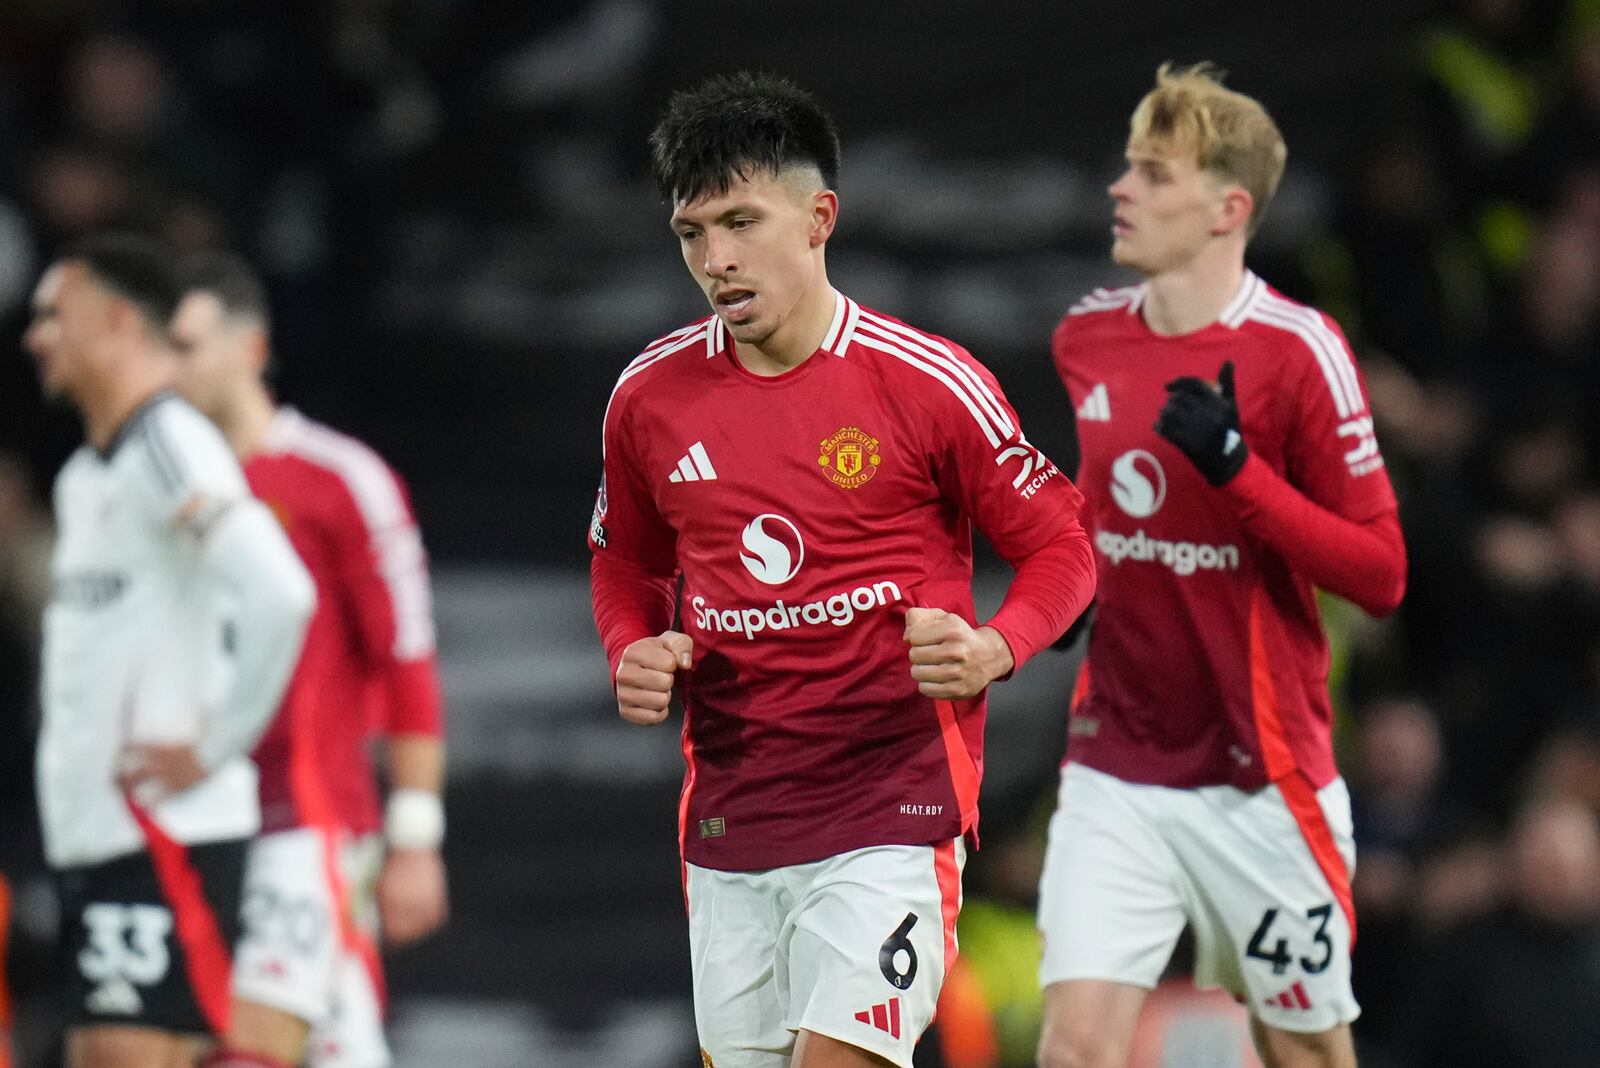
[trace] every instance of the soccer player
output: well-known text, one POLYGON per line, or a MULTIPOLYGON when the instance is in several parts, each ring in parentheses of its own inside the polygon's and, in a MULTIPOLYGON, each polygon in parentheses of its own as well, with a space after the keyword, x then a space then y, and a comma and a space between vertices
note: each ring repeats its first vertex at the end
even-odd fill
POLYGON ((1355 928, 1349 886, 1353 855, 1348 795, 1331 754, 1327 650, 1313 591, 1325 588, 1380 616, 1396 608, 1405 584, 1405 557, 1397 513, 1359 373, 1343 336, 1332 320, 1275 292, 1244 265, 1245 251, 1282 173, 1286 147, 1260 103, 1223 87, 1209 66, 1162 71, 1132 116, 1126 171, 1108 190, 1115 203, 1113 258, 1144 277, 1141 285, 1090 294, 1069 311, 1054 335, 1054 360, 1074 404, 1083 460, 1080 478, 1100 569, 1096 619, 1074 710, 1040 893, 1046 1016, 1039 1061, 1044 1068, 1126 1065, 1136 1018, 1186 922, 1197 934, 1196 982, 1224 986, 1248 1004, 1256 1044, 1270 1067, 1352 1065, 1350 960, 1355 928))
POLYGON ((172 326, 182 394, 216 422, 241 461, 250 487, 274 512, 315 581, 319 599, 298 670, 272 726, 257 749, 264 828, 250 847, 245 879, 244 930, 235 962, 233 1024, 217 1066, 293 1066, 305 1059, 316 1068, 383 1068, 391 1062, 382 1028, 382 977, 373 934, 376 919, 391 944, 411 942, 442 925, 448 908, 442 850, 442 713, 426 557, 405 488, 391 468, 366 445, 276 403, 264 380, 271 363, 270 310, 264 285, 249 263, 230 253, 203 253, 179 265, 183 294, 172 326), (367 743, 375 723, 386 737, 390 792, 382 819, 367 743), (376 875, 377 917, 370 898, 376 875))
POLYGON ((663 723, 675 688, 683 704, 686 776, 679 816, 699 1036, 705 1063, 720 1068, 908 1066, 953 956, 965 836, 976 834, 985 691, 1059 636, 1092 596, 1093 564, 1071 483, 1027 441, 992 375, 960 346, 862 306, 829 285, 824 255, 839 215, 837 132, 813 98, 779 77, 738 74, 675 95, 651 138, 655 173, 682 256, 714 313, 654 341, 621 374, 604 422, 604 476, 590 531, 594 613, 611 665, 620 716, 634 724, 663 723), (974 525, 1018 571, 1001 608, 985 625, 976 625, 971 588, 974 525))
POLYGON ((70 1068, 140 1068, 191 1063, 200 1036, 221 1034, 226 1026, 230 946, 235 937, 246 842, 259 826, 256 774, 247 754, 265 729, 293 670, 315 597, 309 577, 270 512, 251 497, 234 456, 215 427, 170 390, 177 367, 166 329, 178 297, 169 261, 158 247, 140 238, 107 236, 72 245, 52 262, 37 285, 25 344, 37 360, 44 392, 72 403, 82 417, 88 441, 71 456, 56 480, 54 502, 59 534, 52 561, 53 592, 44 616, 43 713, 36 774, 46 854, 61 880, 74 1021, 66 1045, 70 1068))

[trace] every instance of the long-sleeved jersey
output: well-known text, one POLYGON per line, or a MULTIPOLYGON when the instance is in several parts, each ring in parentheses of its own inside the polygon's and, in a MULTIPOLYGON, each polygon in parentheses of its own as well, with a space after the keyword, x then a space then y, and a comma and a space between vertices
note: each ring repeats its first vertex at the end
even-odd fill
POLYGON ((1099 567, 1098 612, 1069 732, 1067 757, 1128 781, 1182 788, 1225 783, 1249 790, 1298 770, 1319 788, 1334 778, 1327 648, 1314 599, 1314 585, 1324 586, 1380 613, 1394 609, 1404 588, 1404 550, 1395 516, 1397 510, 1357 367, 1341 332, 1326 315, 1282 297, 1248 271, 1239 293, 1217 321, 1193 333, 1171 337, 1154 334, 1140 313, 1145 287, 1096 292, 1072 308, 1054 334, 1054 361, 1074 404, 1083 461, 1079 477, 1099 567), (1222 489, 1212 487, 1181 452, 1153 430, 1169 381, 1185 375, 1212 381, 1228 360, 1233 362, 1242 433, 1250 454, 1244 469, 1222 489))
POLYGON ((992 375, 960 347, 836 296, 836 314, 821 349, 787 373, 765 378, 743 368, 718 317, 691 324, 654 342, 622 373, 606 416, 604 479, 590 532, 595 615, 614 673, 627 644, 671 626, 676 605, 695 646, 694 667, 679 676, 687 773, 679 812, 682 853, 696 866, 750 871, 802 862, 870 845, 946 841, 976 827, 985 702, 926 699, 910 675, 904 616, 911 605, 946 609, 973 623, 971 529, 975 525, 1019 572, 991 625, 1006 638, 1018 667, 1062 632, 1092 596, 1093 561, 1076 513, 1082 500, 1060 470, 1028 443, 992 375))
POLYGON ((361 834, 380 827, 379 804, 367 744, 374 729, 386 734, 440 734, 443 716, 426 556, 404 485, 392 469, 368 447, 287 407, 277 411, 261 450, 247 458, 243 470, 251 489, 276 515, 317 586, 318 602, 301 659, 281 710, 254 754, 260 769, 263 827, 268 831, 306 824, 330 824, 361 834))
POLYGON ((127 744, 192 744, 212 774, 197 785, 154 806, 148 816, 172 839, 189 844, 249 836, 259 827, 256 774, 246 754, 269 722, 294 665, 315 595, 308 577, 281 532, 249 493, 237 463, 217 428, 176 396, 163 392, 136 411, 102 452, 85 444, 68 460, 55 484, 54 504, 59 534, 52 561, 52 594, 44 618, 42 693, 44 720, 39 742, 37 782, 47 857, 57 868, 93 864, 146 848, 146 839, 116 783, 119 759, 127 744))

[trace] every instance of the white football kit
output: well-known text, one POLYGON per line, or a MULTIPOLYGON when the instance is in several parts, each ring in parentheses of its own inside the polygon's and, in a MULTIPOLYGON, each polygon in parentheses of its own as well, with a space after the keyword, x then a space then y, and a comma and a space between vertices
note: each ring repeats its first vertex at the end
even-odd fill
POLYGON ((84 867, 145 849, 145 839, 116 783, 119 761, 128 743, 193 744, 211 775, 198 785, 149 806, 154 824, 185 845, 248 837, 259 828, 256 773, 246 754, 270 720, 293 668, 315 597, 309 577, 271 514, 251 497, 235 458, 217 428, 175 395, 163 392, 133 413, 104 452, 84 444, 57 477, 54 500, 59 535, 52 560, 52 596, 44 616, 42 699, 44 715, 38 750, 37 783, 47 859, 56 868, 84 867))

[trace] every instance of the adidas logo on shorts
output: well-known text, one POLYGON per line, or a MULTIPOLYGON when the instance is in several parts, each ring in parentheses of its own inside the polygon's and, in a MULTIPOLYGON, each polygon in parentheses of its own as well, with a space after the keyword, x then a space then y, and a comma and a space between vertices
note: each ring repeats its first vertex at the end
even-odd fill
POLYGON ((887 1033, 897 1040, 901 1037, 901 1024, 900 1001, 899 997, 893 997, 887 1002, 874 1005, 869 1009, 855 1013, 855 1019, 859 1022, 867 1024, 887 1033))
POLYGON ((1291 987, 1275 997, 1266 999, 1265 1005, 1274 1007, 1293 1010, 1307 1010, 1311 1008, 1312 1004, 1301 982, 1296 981, 1291 987))

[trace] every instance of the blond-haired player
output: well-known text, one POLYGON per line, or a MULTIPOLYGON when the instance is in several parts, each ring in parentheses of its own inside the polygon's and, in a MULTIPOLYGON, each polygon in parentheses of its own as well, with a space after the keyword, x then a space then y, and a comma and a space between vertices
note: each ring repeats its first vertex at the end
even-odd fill
POLYGON ((1163 69, 1132 117, 1126 171, 1108 190, 1115 203, 1113 259, 1144 277, 1141 285, 1093 292, 1068 311, 1054 337, 1054 361, 1075 406, 1083 463, 1079 479, 1099 570, 1098 612, 1074 711, 1040 895, 1046 1013, 1040 1056, 1042 1068, 1126 1065, 1136 1018, 1186 924, 1196 932, 1196 983, 1225 987, 1247 1004, 1256 1045, 1269 1067, 1354 1065, 1349 954, 1356 934, 1348 880, 1354 861, 1348 795, 1331 756, 1327 650, 1313 594, 1320 586, 1380 615, 1395 609, 1405 588, 1405 557, 1397 513, 1355 362, 1338 326, 1320 312, 1282 297, 1245 267, 1245 250, 1282 175, 1287 151, 1276 126, 1259 102, 1226 88, 1211 67, 1163 69))

